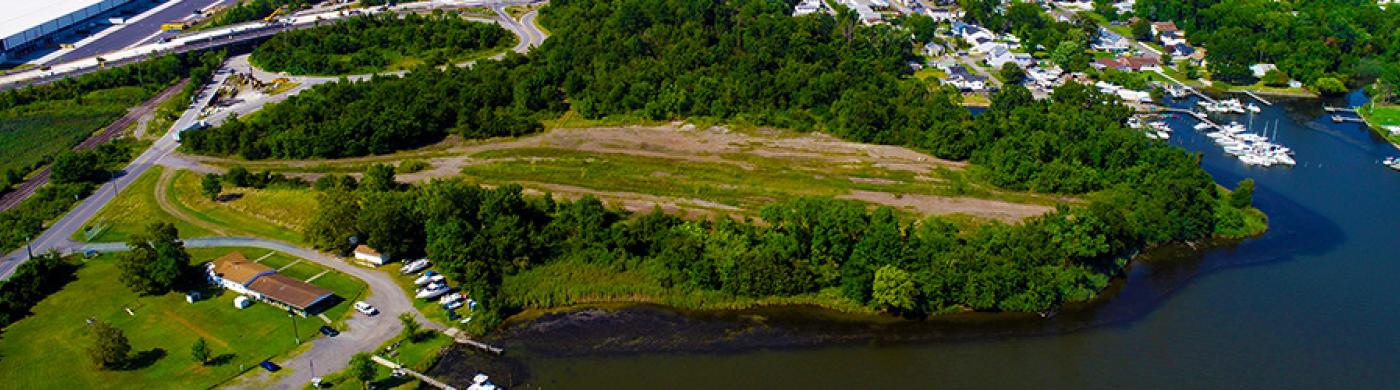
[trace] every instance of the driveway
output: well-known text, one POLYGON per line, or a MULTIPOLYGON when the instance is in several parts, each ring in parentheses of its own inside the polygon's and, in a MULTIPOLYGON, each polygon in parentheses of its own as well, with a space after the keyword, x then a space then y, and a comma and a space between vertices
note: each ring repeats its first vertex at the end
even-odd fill
MULTIPOLYGON (((401 313, 412 313, 425 328, 439 330, 446 329, 441 325, 428 320, 413 307, 413 303, 404 290, 393 280, 394 276, 388 273, 351 264, 331 255, 279 241, 255 238, 222 237, 218 238, 197 238, 184 240, 185 246, 191 248, 249 247, 273 250, 314 262, 365 281, 370 291, 363 300, 378 308, 381 314, 370 318, 356 312, 346 323, 346 328, 337 337, 319 337, 309 341, 310 349, 279 364, 287 369, 274 375, 260 370, 256 376, 246 376, 234 383, 232 387, 283 389, 301 389, 315 377, 343 370, 348 366, 349 357, 356 353, 373 351, 399 334, 403 329, 398 317, 401 313)), ((101 252, 125 251, 126 243, 95 243, 81 246, 78 250, 93 250, 101 252)))

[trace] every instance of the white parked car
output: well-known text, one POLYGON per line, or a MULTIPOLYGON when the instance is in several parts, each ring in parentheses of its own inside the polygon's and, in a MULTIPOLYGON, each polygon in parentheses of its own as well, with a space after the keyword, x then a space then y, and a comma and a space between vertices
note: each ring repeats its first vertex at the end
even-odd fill
POLYGON ((355 310, 360 312, 366 315, 372 316, 378 314, 377 309, 371 305, 363 301, 358 301, 353 304, 355 310))

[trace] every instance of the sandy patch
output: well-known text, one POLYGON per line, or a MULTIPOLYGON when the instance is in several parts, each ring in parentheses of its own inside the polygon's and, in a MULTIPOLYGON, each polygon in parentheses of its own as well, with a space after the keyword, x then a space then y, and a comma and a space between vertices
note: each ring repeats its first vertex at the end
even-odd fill
POLYGON ((1053 207, 1038 205, 1017 203, 971 198, 960 198, 913 194, 897 195, 883 192, 861 191, 857 190, 840 198, 858 200, 874 204, 884 205, 907 210, 924 215, 937 215, 964 214, 1007 222, 1016 222, 1025 218, 1040 215, 1053 210, 1053 207))

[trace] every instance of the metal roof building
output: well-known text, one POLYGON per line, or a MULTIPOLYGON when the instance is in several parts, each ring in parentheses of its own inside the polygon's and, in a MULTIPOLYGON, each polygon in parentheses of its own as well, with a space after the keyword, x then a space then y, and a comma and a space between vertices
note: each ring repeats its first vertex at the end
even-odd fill
POLYGON ((0 0, 0 60, 5 59, 8 55, 22 51, 45 43, 45 38, 58 31, 101 13, 136 0, 0 0))

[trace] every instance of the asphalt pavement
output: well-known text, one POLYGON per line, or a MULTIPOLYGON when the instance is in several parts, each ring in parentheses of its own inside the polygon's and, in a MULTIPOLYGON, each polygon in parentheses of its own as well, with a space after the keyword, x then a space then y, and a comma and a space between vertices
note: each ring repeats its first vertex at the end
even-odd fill
POLYGON ((97 40, 76 48, 71 51, 49 61, 45 64, 61 63, 120 50, 146 41, 165 34, 174 34, 170 32, 162 32, 160 28, 162 24, 179 22, 184 20, 196 11, 215 4, 229 0, 169 0, 177 3, 136 22, 119 26, 117 30, 97 40))

